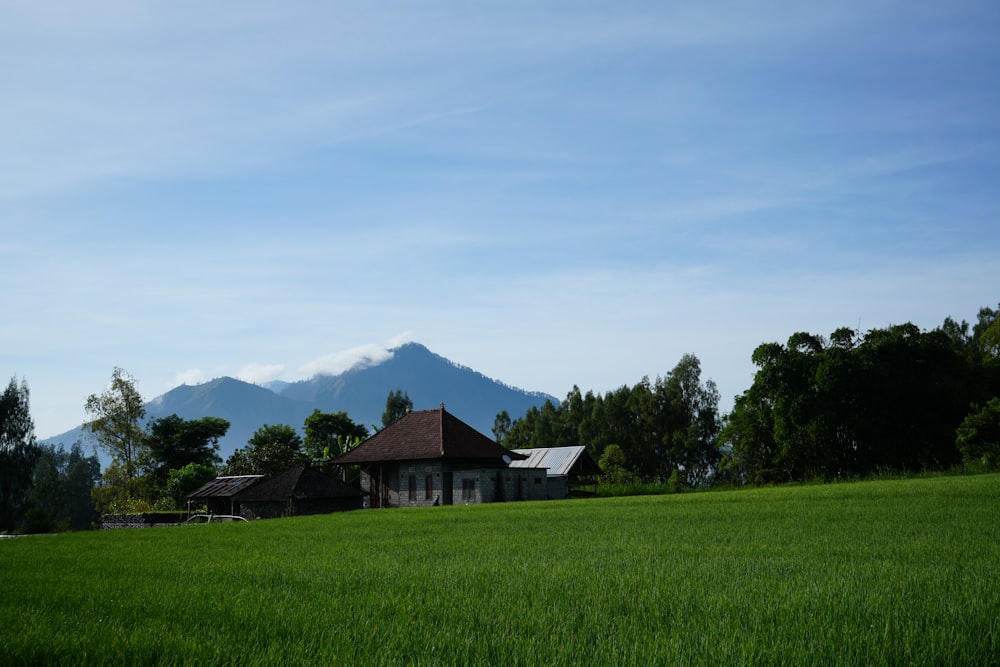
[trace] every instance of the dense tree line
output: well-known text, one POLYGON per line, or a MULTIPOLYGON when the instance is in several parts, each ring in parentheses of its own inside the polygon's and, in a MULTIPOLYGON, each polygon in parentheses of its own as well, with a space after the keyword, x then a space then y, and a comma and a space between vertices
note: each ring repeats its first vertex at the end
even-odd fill
POLYGON ((859 333, 847 328, 838 329, 828 338, 807 333, 794 333, 784 345, 769 342, 758 347, 751 356, 758 368, 752 386, 737 398, 721 437, 729 449, 725 469, 737 482, 766 483, 861 476, 883 471, 914 471, 949 468, 961 462, 995 465, 989 429, 1000 409, 992 400, 1000 394, 1000 311, 983 307, 974 327, 947 318, 942 326, 927 332, 910 323, 859 333), (963 438, 960 429, 968 419, 963 438))
POLYGON ((100 517, 91 499, 93 490, 101 477, 100 461, 96 455, 84 455, 81 444, 77 441, 67 453, 63 446, 39 446, 39 455, 34 467, 23 528, 25 532, 36 533, 70 530, 83 530, 91 528, 100 517))
POLYGON ((58 448, 37 444, 30 412, 30 393, 26 382, 12 379, 0 397, 0 532, 42 532, 89 527, 96 517, 90 498, 91 491, 100 475, 100 463, 95 455, 85 456, 78 442, 67 453, 62 446, 58 448))
POLYGON ((624 386, 599 396, 590 391, 583 395, 576 385, 558 406, 547 400, 540 408, 532 408, 521 418, 511 421, 509 415, 502 411, 495 420, 494 434, 503 446, 513 449, 583 445, 601 463, 606 475, 618 481, 638 479, 648 482, 668 482, 679 487, 694 487, 707 483, 720 458, 717 438, 721 423, 718 410, 719 394, 712 380, 702 383, 700 361, 689 353, 664 377, 657 377, 652 383, 647 376, 633 387, 624 386))
POLYGON ((505 411, 497 415, 493 435, 511 449, 584 445, 599 460, 607 481, 618 483, 634 481, 664 482, 683 487, 723 483, 752 484, 859 477, 877 473, 948 469, 960 463, 990 470, 1000 467, 1000 309, 982 308, 974 325, 947 318, 941 326, 927 332, 910 323, 861 333, 844 327, 825 337, 801 332, 793 334, 785 344, 763 343, 751 355, 758 368, 752 386, 736 399, 732 413, 719 418, 718 394, 712 381, 701 383, 698 359, 689 354, 665 377, 597 395, 574 387, 560 405, 548 402, 513 421, 505 411))

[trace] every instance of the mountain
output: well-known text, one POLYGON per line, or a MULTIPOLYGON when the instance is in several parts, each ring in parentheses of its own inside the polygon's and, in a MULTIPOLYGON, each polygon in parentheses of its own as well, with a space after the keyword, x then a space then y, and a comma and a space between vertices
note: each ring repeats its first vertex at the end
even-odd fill
MULTIPOLYGON (((225 460, 236 448, 244 446, 256 430, 265 424, 289 424, 302 433, 305 418, 317 408, 324 412, 345 411, 353 421, 373 430, 373 426, 381 427, 381 418, 389 392, 400 388, 408 394, 415 410, 436 408, 444 402, 449 412, 486 435, 491 437, 495 415, 505 409, 513 419, 523 416, 532 406, 540 406, 547 400, 558 403, 553 397, 508 386, 438 355, 416 342, 393 349, 390 358, 378 364, 360 364, 339 375, 319 375, 305 381, 271 383, 268 388, 225 377, 199 385, 177 387, 147 403, 147 418, 154 419, 176 414, 185 419, 213 416, 227 419, 231 425, 226 437, 220 440, 220 454, 225 460)), ((81 428, 42 441, 69 446, 80 438, 81 428)))
POLYGON ((339 375, 318 375, 309 380, 292 383, 281 392, 282 396, 315 404, 325 411, 346 411, 353 420, 371 428, 372 423, 381 427, 381 418, 389 392, 400 388, 408 394, 415 410, 438 408, 443 401, 449 412, 486 435, 491 435, 496 414, 505 409, 515 419, 523 415, 531 406, 541 406, 547 399, 559 404, 553 397, 537 392, 528 392, 508 386, 438 355, 416 342, 393 349, 391 358, 376 365, 359 365, 339 375))

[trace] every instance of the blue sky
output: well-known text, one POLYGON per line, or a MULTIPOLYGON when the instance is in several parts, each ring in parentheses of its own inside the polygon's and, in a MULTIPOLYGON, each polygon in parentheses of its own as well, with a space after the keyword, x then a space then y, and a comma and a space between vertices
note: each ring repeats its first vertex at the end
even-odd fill
POLYGON ((341 370, 354 359, 410 340, 506 383, 563 397, 574 384, 598 393, 668 373, 685 353, 694 353, 720 389, 724 409, 753 381, 752 349, 800 330, 825 335, 844 325, 865 330, 908 321, 933 329, 947 316, 974 321, 978 308, 1000 303, 1000 7, 988 1, 700 2, 431 2, 5 3, 0 12, 0 262, 0 370, 28 381, 37 435, 48 438, 80 424, 86 395, 103 390, 116 365, 129 371, 148 400, 178 385, 228 375, 260 382, 341 370))

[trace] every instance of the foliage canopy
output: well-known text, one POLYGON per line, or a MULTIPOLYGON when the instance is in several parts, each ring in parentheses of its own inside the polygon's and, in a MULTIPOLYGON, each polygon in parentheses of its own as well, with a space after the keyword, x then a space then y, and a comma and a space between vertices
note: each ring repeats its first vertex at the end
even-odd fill
POLYGON ((308 457, 302 449, 302 439, 293 427, 285 424, 271 425, 265 424, 256 431, 244 448, 238 449, 226 460, 225 475, 248 475, 257 474, 272 476, 289 468, 309 462, 308 457))
POLYGON ((965 453, 956 444, 956 431, 973 405, 1000 394, 1000 366, 991 362, 990 346, 984 345, 979 334, 990 331, 999 311, 983 309, 972 335, 966 322, 959 325, 949 318, 940 328, 924 332, 911 323, 872 330, 863 335, 846 328, 836 330, 829 339, 803 332, 792 334, 785 345, 765 342, 751 356, 758 368, 752 386, 737 398, 721 437, 730 451, 724 468, 737 480, 754 484, 864 476, 883 471, 944 470, 974 455, 969 434, 965 453))

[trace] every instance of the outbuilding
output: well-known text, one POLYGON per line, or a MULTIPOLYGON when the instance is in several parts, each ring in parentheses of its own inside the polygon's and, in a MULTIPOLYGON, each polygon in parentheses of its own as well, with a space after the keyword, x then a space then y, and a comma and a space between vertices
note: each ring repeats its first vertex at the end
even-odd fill
POLYGON ((241 516, 248 519, 321 514, 362 508, 366 493, 342 481, 333 474, 301 464, 251 486, 237 494, 235 498, 239 504, 241 516))
POLYGON ((549 498, 556 499, 570 498, 571 488, 586 486, 596 486, 596 479, 602 472, 599 466, 584 446, 567 446, 563 447, 524 449, 512 450, 526 458, 511 462, 511 467, 517 469, 541 469, 546 471, 548 492, 549 498))
POLYGON ((239 515, 240 507, 239 502, 236 498, 237 494, 264 480, 264 475, 243 475, 241 476, 224 476, 214 479, 186 495, 190 505, 205 505, 209 513, 225 515, 239 515))

